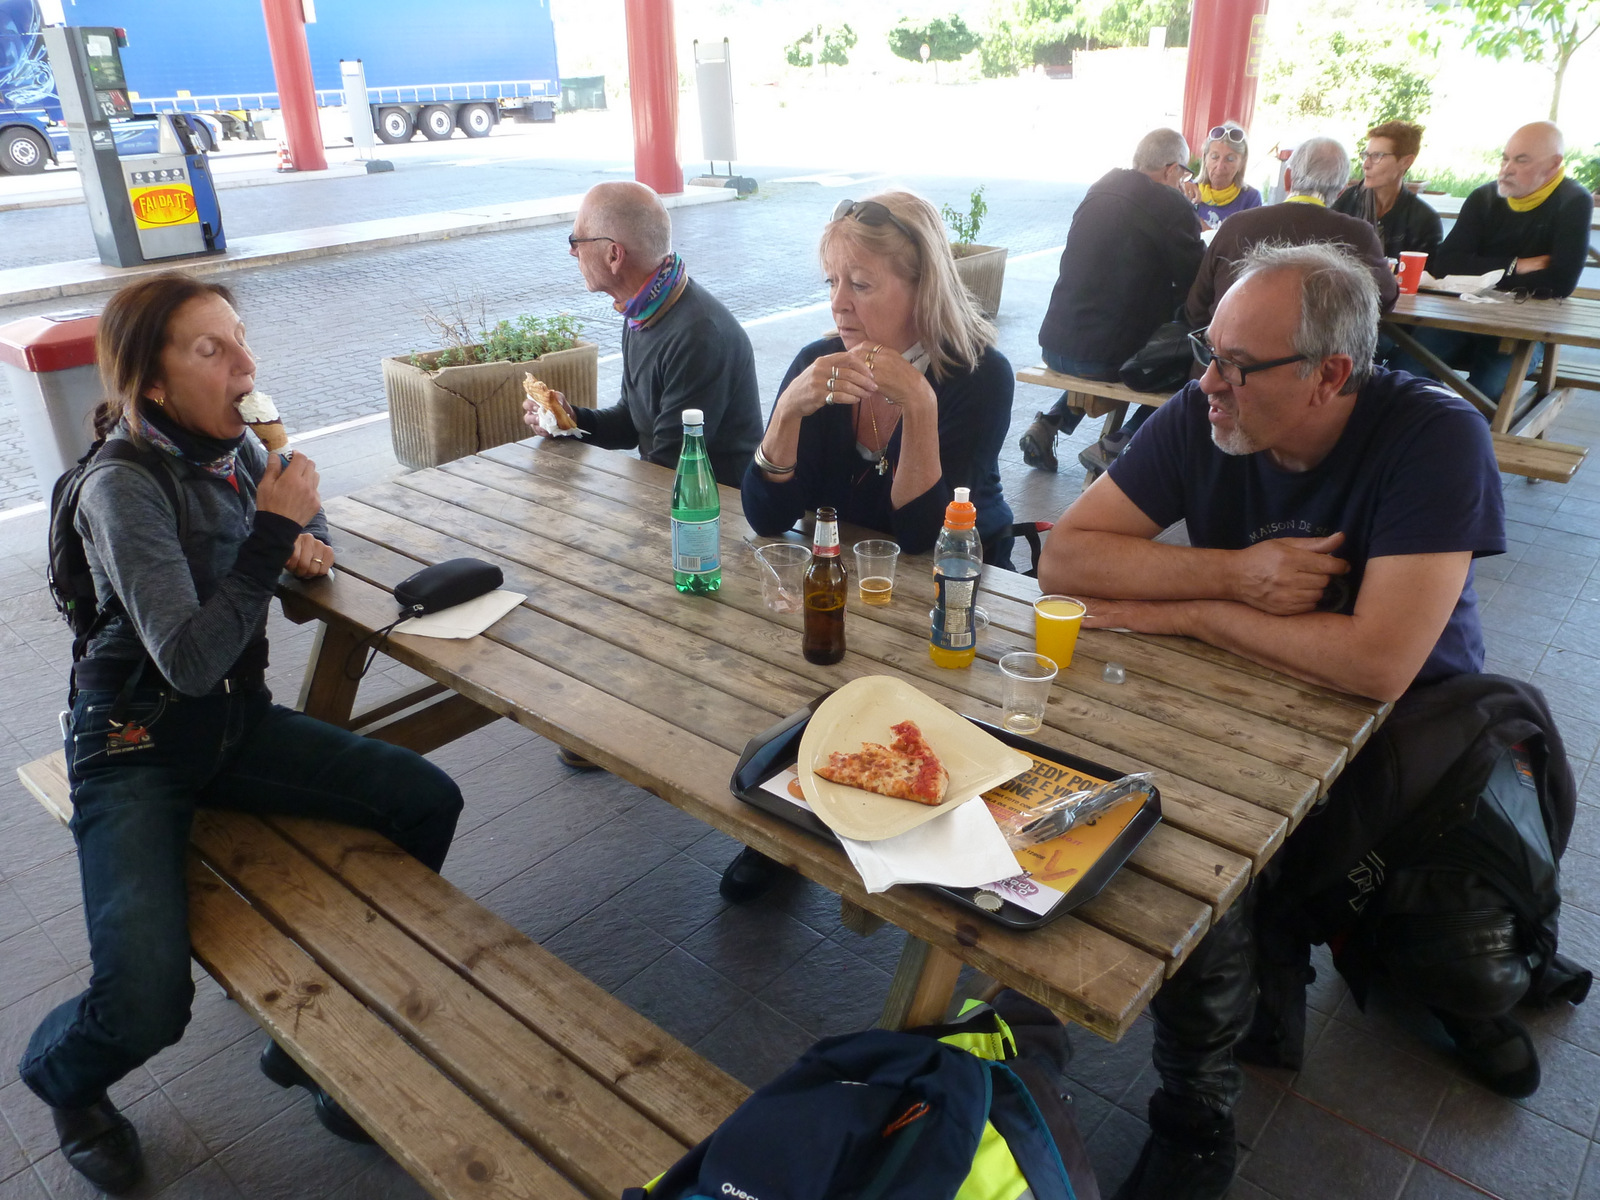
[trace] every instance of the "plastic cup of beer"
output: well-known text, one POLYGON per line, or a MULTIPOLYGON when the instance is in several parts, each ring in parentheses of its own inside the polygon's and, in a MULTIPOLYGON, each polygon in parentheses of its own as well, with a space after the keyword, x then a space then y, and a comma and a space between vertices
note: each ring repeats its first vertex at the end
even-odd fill
POLYGON ((1399 256, 1399 290, 1407 295, 1417 293, 1429 256, 1422 252, 1404 251, 1399 256))
POLYGON ((897 561, 900 551, 899 545, 889 540, 873 539, 856 542, 853 548, 856 562, 859 593, 863 603, 875 606, 888 605, 891 601, 897 561))
POLYGON ((1070 666, 1086 607, 1080 601, 1063 595, 1045 595, 1034 601, 1036 650, 1054 661, 1063 672, 1070 666))
POLYGON ((1002 725, 1008 731, 1021 734, 1037 733, 1042 724, 1050 689, 1058 672, 1056 663, 1049 657, 1032 652, 1021 651, 1006 654, 998 661, 1002 674, 1002 725))
POLYGON ((803 611, 804 574, 812 559, 812 551, 807 547, 788 542, 776 542, 753 548, 754 555, 765 568, 762 574, 762 594, 764 603, 771 611, 782 614, 797 614, 803 611))

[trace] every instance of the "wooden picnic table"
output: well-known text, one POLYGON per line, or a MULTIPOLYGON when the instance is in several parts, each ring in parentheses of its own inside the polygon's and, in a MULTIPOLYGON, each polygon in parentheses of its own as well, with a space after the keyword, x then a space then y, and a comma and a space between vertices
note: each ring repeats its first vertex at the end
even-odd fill
POLYGON ((981 602, 991 618, 972 668, 950 671, 933 666, 925 649, 933 586, 926 557, 902 560, 892 605, 870 608, 849 597, 846 659, 834 666, 809 665, 800 654, 800 618, 767 610, 736 490, 723 488, 723 583, 714 596, 681 595, 671 585, 668 509, 673 474, 632 457, 563 441, 506 445, 328 502, 339 560, 336 579, 286 583, 283 602, 292 619, 323 621, 301 699, 306 712, 347 725, 385 717, 389 739, 433 747, 496 716, 511 717, 840 894, 846 923, 861 932, 887 919, 910 934, 884 1010, 889 1026, 941 1018, 963 961, 1105 1037, 1118 1038, 1370 735, 1387 707, 1291 679, 1194 641, 1087 630, 1054 690, 1040 742, 1118 769, 1156 771, 1165 818, 1098 898, 1036 931, 1010 931, 912 886, 868 896, 843 851, 733 797, 728 782, 745 743, 830 689, 864 675, 897 675, 958 712, 997 722, 1000 680, 995 660, 1009 649, 1031 648, 1035 581, 1010 572, 986 569, 981 602), (460 556, 493 561, 527 601, 478 638, 457 642, 392 635, 383 651, 437 682, 364 718, 352 716, 356 687, 346 672, 362 638, 394 619, 393 585, 423 565, 460 556), (1126 666, 1126 683, 1106 683, 1102 667, 1113 660, 1126 666))
MULTIPOLYGON (((1451 295, 1423 292, 1399 297, 1393 310, 1382 320, 1386 332, 1404 349, 1429 366, 1438 378, 1481 409, 1498 439, 1538 440, 1572 396, 1572 388, 1556 388, 1560 346, 1600 348, 1600 301, 1584 299, 1516 299, 1509 295, 1475 303, 1451 295), (1414 326, 1442 328, 1501 338, 1501 350, 1512 355, 1511 371, 1501 395, 1492 399, 1418 343, 1406 330, 1414 326), (1542 342, 1546 348, 1538 380, 1529 388, 1526 378, 1535 348, 1542 342)), ((1582 459, 1582 448, 1570 446, 1570 450, 1582 459)))

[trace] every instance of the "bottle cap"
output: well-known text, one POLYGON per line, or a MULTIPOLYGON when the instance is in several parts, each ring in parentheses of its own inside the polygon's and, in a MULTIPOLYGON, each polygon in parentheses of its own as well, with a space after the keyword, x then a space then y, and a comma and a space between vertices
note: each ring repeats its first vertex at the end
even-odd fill
POLYGON ((704 424, 703 411, 698 409, 686 409, 681 412, 684 426, 699 426, 704 424))
POLYGON ((975 506, 969 502, 970 489, 963 487, 959 487, 954 490, 954 499, 947 505, 945 524, 947 528, 960 529, 969 529, 975 526, 976 513, 975 506))

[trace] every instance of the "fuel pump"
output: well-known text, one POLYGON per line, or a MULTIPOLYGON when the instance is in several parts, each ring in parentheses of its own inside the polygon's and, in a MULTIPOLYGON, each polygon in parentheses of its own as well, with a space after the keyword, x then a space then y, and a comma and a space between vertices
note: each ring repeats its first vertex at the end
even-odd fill
POLYGON ((220 210, 206 158, 186 123, 168 114, 158 115, 158 153, 119 158, 113 120, 132 116, 119 49, 127 44, 123 30, 98 27, 48 26, 43 32, 101 262, 113 266, 134 266, 157 260, 215 253, 225 249, 220 210))

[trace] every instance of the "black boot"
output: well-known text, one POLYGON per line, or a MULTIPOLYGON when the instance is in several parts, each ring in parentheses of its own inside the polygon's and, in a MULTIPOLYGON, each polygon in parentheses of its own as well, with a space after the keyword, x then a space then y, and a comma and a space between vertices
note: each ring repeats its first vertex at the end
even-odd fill
POLYGON ((75 1170, 104 1192, 119 1194, 132 1188, 143 1175, 142 1156, 137 1131, 106 1097, 98 1102, 85 1108, 51 1110, 63 1155, 75 1170))
POLYGON ((374 1140, 295 1060, 274 1041, 269 1041, 259 1057, 259 1068, 267 1078, 284 1089, 295 1086, 303 1087, 313 1096, 315 1116, 326 1130, 341 1139, 358 1144, 371 1144, 374 1140))
POLYGON ((1315 969, 1311 965, 1271 963, 1263 955, 1257 964, 1258 996, 1251 1028, 1235 1049, 1236 1056, 1243 1061, 1264 1066, 1298 1071, 1303 1064, 1304 1044, 1307 1020, 1307 986, 1316 979, 1315 969))
POLYGON ((765 894, 787 870, 783 865, 747 846, 730 863, 723 873, 719 886, 719 894, 730 903, 741 904, 750 902, 765 894))
POLYGON ((1233 1117, 1222 1115, 1200 1101, 1172 1096, 1158 1089, 1148 1102, 1151 1133, 1130 1175, 1114 1200, 1223 1200, 1236 1174, 1237 1138, 1233 1117))
POLYGON ((1434 1009, 1452 1039, 1461 1058, 1479 1081, 1500 1095, 1515 1099, 1527 1097, 1537 1090, 1541 1081, 1541 1069, 1536 1049, 1529 1034, 1521 1024, 1507 1015, 1485 1020, 1467 1019, 1434 1009))

